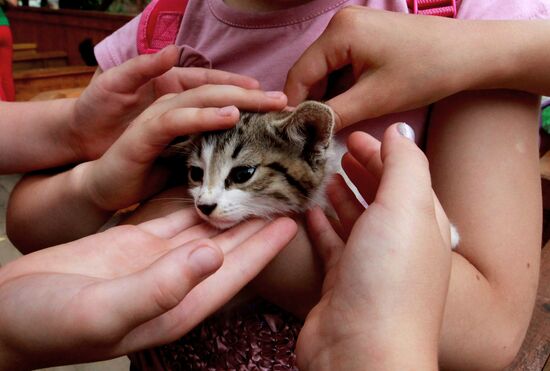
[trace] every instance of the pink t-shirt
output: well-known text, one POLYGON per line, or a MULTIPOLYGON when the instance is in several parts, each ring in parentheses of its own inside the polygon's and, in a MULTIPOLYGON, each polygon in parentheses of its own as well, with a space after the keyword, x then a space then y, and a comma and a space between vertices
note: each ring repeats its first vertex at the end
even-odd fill
MULTIPOLYGON (((282 90, 288 71, 303 52, 323 31, 334 14, 344 6, 359 5, 405 13, 409 12, 406 0, 314 0, 301 6, 285 10, 262 13, 252 13, 236 10, 226 5, 223 0, 190 0, 176 39, 176 45, 183 48, 179 66, 196 66, 213 68, 251 76, 260 81, 264 90, 282 90)), ((550 13, 550 0, 463 0, 460 5, 457 18, 466 19, 524 19, 547 18, 550 13)), ((101 69, 106 70, 138 55, 137 44, 137 33, 140 15, 97 45, 94 50, 101 69)), ((415 130, 419 141, 424 137, 424 130, 427 117, 427 107, 411 111, 389 115, 353 125, 347 132, 354 130, 365 130, 379 138, 386 127, 395 122, 408 122, 415 130)))

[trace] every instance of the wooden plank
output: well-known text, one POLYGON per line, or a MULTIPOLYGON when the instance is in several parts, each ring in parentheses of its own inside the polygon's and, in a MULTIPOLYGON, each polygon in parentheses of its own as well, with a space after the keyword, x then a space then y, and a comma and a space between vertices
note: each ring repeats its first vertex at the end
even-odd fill
POLYGON ((42 68, 58 67, 67 66, 68 62, 68 57, 66 52, 62 51, 51 51, 41 52, 30 51, 26 52, 23 52, 13 56, 13 70, 15 71, 42 68))
POLYGON ((67 52, 70 66, 84 64, 79 51, 79 44, 86 39, 91 39, 94 45, 98 43, 105 37, 111 34, 131 19, 133 15, 121 15, 104 12, 69 10, 57 10, 42 8, 17 7, 8 9, 7 14, 15 43, 36 43, 39 51, 62 50, 67 52))
POLYGON ((87 86, 92 77, 95 72, 95 67, 81 66, 66 66, 66 67, 19 71, 14 71, 14 78, 17 101, 23 101, 28 100, 41 93, 52 90, 63 89, 78 88, 87 86))
POLYGON ((16 51, 23 51, 36 50, 37 48, 37 44, 35 43, 16 43, 14 44, 13 45, 13 50, 16 51))
POLYGON ((13 56, 15 57, 24 54, 36 53, 37 49, 37 47, 36 43, 17 43, 13 45, 13 56))
POLYGON ((550 355, 550 242, 548 242, 542 250, 540 278, 534 313, 524 342, 515 360, 505 371, 518 371, 522 370, 535 371, 550 371, 549 361, 550 355))

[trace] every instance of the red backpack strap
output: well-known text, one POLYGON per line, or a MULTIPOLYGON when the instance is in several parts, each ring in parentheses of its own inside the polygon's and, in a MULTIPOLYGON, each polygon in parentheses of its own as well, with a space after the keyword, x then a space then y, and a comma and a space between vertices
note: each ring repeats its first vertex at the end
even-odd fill
POLYGON ((452 18, 456 18, 460 0, 407 0, 409 11, 413 14, 432 15, 436 16, 440 16, 452 18))
POLYGON ((153 0, 142 13, 138 27, 137 42, 138 54, 150 54, 155 53, 167 46, 174 43, 178 33, 185 10, 187 6, 188 0, 153 0))

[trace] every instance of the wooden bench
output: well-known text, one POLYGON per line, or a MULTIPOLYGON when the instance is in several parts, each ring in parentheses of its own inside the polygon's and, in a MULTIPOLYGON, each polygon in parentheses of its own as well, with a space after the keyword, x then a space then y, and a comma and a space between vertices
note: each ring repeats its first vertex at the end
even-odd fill
POLYGON ((68 57, 66 52, 62 51, 52 51, 38 52, 32 50, 22 52, 13 55, 13 70, 16 71, 32 69, 43 68, 58 67, 67 66, 68 62, 68 57))
POLYGON ((14 72, 14 79, 16 95, 16 101, 25 101, 30 99, 41 93, 53 90, 77 88, 81 88, 88 85, 96 69, 95 67, 83 66, 68 66, 64 67, 28 70, 14 72))
POLYGON ((37 44, 35 43, 17 43, 13 45, 13 52, 14 56, 31 53, 33 52, 36 53, 37 51, 37 44))

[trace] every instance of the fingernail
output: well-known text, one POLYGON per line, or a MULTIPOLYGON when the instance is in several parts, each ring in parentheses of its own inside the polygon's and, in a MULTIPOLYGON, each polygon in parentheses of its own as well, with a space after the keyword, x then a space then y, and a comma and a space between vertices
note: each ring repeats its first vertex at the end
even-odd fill
POLYGON ((413 128, 407 124, 405 123, 400 123, 397 125, 397 129, 400 134, 406 138, 414 142, 415 140, 415 133, 413 128))
POLYGON ((286 95, 283 92, 279 91, 267 91, 269 92, 265 92, 265 95, 271 98, 276 99, 280 99, 286 95))
POLYGON ((218 109, 218 115, 223 116, 231 116, 235 114, 238 114, 239 112, 238 108, 236 106, 232 105, 233 106, 228 106, 221 108, 218 109))
POLYGON ((220 253, 213 248, 209 246, 200 246, 191 252, 189 256, 188 261, 200 276, 203 276, 211 273, 220 267, 220 253))

